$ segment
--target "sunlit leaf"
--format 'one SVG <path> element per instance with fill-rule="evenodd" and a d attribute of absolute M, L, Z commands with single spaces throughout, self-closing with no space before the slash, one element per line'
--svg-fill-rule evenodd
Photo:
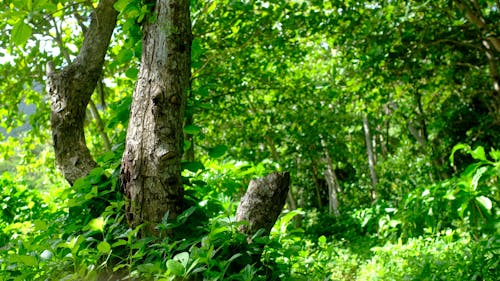
<path fill-rule="evenodd" d="M 492 207 L 492 202 L 488 197 L 482 196 L 480 196 L 475 198 L 477 202 L 483 206 L 483 207 L 489 211 Z"/>
<path fill-rule="evenodd" d="M 170 272 L 177 276 L 183 276 L 185 271 L 185 268 L 179 261 L 171 259 L 166 262 L 167 268 Z"/>
<path fill-rule="evenodd" d="M 24 45 L 30 37 L 32 33 L 32 28 L 22 20 L 19 20 L 13 27 L 11 34 L 11 41 L 16 45 L 21 46 L 19 45 Z"/>
<path fill-rule="evenodd" d="M 477 148 L 470 152 L 470 155 L 475 159 L 485 161 L 487 160 L 486 157 L 485 151 L 483 147 L 482 146 L 478 146 Z"/>
<path fill-rule="evenodd" d="M 111 247 L 109 243 L 105 241 L 101 241 L 97 246 L 98 251 L 105 254 L 109 253 L 111 251 Z"/>
<path fill-rule="evenodd" d="M 105 221 L 103 217 L 99 217 L 95 219 L 94 219 L 89 222 L 89 226 L 92 230 L 96 231 L 103 232 L 104 230 Z"/>
<path fill-rule="evenodd" d="M 173 259 L 178 261 L 182 264 L 184 268 L 186 268 L 189 260 L 189 253 L 187 252 L 181 252 L 173 257 Z"/>

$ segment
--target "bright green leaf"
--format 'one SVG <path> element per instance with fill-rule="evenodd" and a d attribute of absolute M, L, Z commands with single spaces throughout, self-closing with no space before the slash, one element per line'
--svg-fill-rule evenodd
<path fill-rule="evenodd" d="M 500 150 L 492 149 L 491 150 L 489 154 L 493 160 L 498 161 L 500 160 Z"/>
<path fill-rule="evenodd" d="M 89 222 L 89 226 L 92 230 L 97 231 L 103 232 L 105 222 L 103 218 L 104 217 L 99 217 Z"/>
<path fill-rule="evenodd" d="M 26 44 L 27 41 L 30 37 L 32 33 L 32 28 L 22 20 L 19 20 L 14 26 L 12 30 L 11 37 L 11 42 L 19 46 Z"/>
<path fill-rule="evenodd" d="M 486 209 L 489 210 L 491 210 L 492 206 L 492 204 L 491 200 L 487 197 L 483 196 L 479 196 L 474 199 Z"/>
<path fill-rule="evenodd" d="M 475 191 L 478 187 L 479 181 L 484 173 L 486 172 L 488 168 L 483 166 L 484 167 L 480 167 L 475 173 L 472 179 L 472 186 Z"/>
<path fill-rule="evenodd" d="M 40 258 L 44 260 L 48 260 L 53 256 L 52 252 L 46 249 L 40 254 Z"/>
<path fill-rule="evenodd" d="M 477 148 L 470 152 L 470 154 L 474 159 L 478 160 L 487 161 L 486 156 L 484 148 L 482 146 L 478 146 Z"/>
<path fill-rule="evenodd" d="M 187 252 L 182 252 L 176 255 L 175 255 L 173 259 L 179 261 L 183 266 L 185 269 L 187 266 L 187 264 L 189 260 L 189 253 Z"/>
<path fill-rule="evenodd" d="M 37 266 L 38 263 L 36 257 L 27 255 L 19 255 L 11 257 L 11 261 L 12 260 L 23 263 L 24 265 L 31 266 Z"/>
<path fill-rule="evenodd" d="M 166 262 L 167 268 L 170 272 L 177 276 L 183 276 L 185 271 L 185 268 L 179 261 L 171 259 Z"/>
<path fill-rule="evenodd" d="M 97 250 L 98 248 L 99 252 L 106 254 L 110 252 L 111 251 L 111 247 L 109 243 L 105 241 L 100 242 L 97 246 Z"/>

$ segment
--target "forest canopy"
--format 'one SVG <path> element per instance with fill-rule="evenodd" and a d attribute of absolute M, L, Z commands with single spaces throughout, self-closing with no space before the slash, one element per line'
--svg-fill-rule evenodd
<path fill-rule="evenodd" d="M 496 280 L 500 271 L 500 149 L 500 1 L 494 0 L 379 1 L 263 0 L 8 0 L 0 2 L 0 243 L 0 280 Z M 273 193 L 269 202 L 248 203 L 252 191 L 257 194 Z M 270 229 L 255 227 L 263 212 Z"/>

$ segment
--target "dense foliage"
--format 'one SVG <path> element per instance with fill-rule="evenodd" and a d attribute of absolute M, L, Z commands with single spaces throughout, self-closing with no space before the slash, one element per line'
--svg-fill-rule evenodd
<path fill-rule="evenodd" d="M 88 18 L 98 1 L 32 0 L 10 0 L 0 3 L 0 185 L 0 280 L 496 280 L 500 271 L 500 150 L 500 144 L 499 1 L 323 1 L 317 0 L 235 1 L 229 0 L 191 1 L 193 33 L 191 82 L 184 129 L 184 151 L 185 211 L 175 220 L 165 219 L 157 228 L 174 233 L 169 238 L 139 237 L 140 228 L 129 228 L 123 215 L 124 201 L 118 182 L 133 89 L 141 54 L 141 22 L 148 19 L 148 1 L 116 1 L 120 21 L 109 48 L 106 65 L 87 113 L 86 138 L 99 167 L 70 187 L 55 168 L 49 125 L 49 98 L 44 94 L 45 68 L 50 60 L 58 69 L 73 60 L 82 41 Z M 290 170 L 293 180 L 286 208 L 269 237 L 256 236 L 249 245 L 234 221 L 235 209 L 250 180 L 276 170 Z M 259 262 L 251 259 L 260 246 L 265 246 Z"/>

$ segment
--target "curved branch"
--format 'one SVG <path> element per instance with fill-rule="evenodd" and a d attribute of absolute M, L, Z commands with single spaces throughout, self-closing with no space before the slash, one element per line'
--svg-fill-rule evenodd
<path fill-rule="evenodd" d="M 51 71 L 48 75 L 47 89 L 51 98 L 51 122 L 54 147 L 57 165 L 68 182 L 72 184 L 79 178 L 87 175 L 96 165 L 86 145 L 83 126 L 86 109 L 101 73 L 105 57 L 113 31 L 115 27 L 118 13 L 113 7 L 116 0 L 101 0 L 92 15 L 92 19 L 87 31 L 78 56 L 71 64 L 59 71 Z"/>

